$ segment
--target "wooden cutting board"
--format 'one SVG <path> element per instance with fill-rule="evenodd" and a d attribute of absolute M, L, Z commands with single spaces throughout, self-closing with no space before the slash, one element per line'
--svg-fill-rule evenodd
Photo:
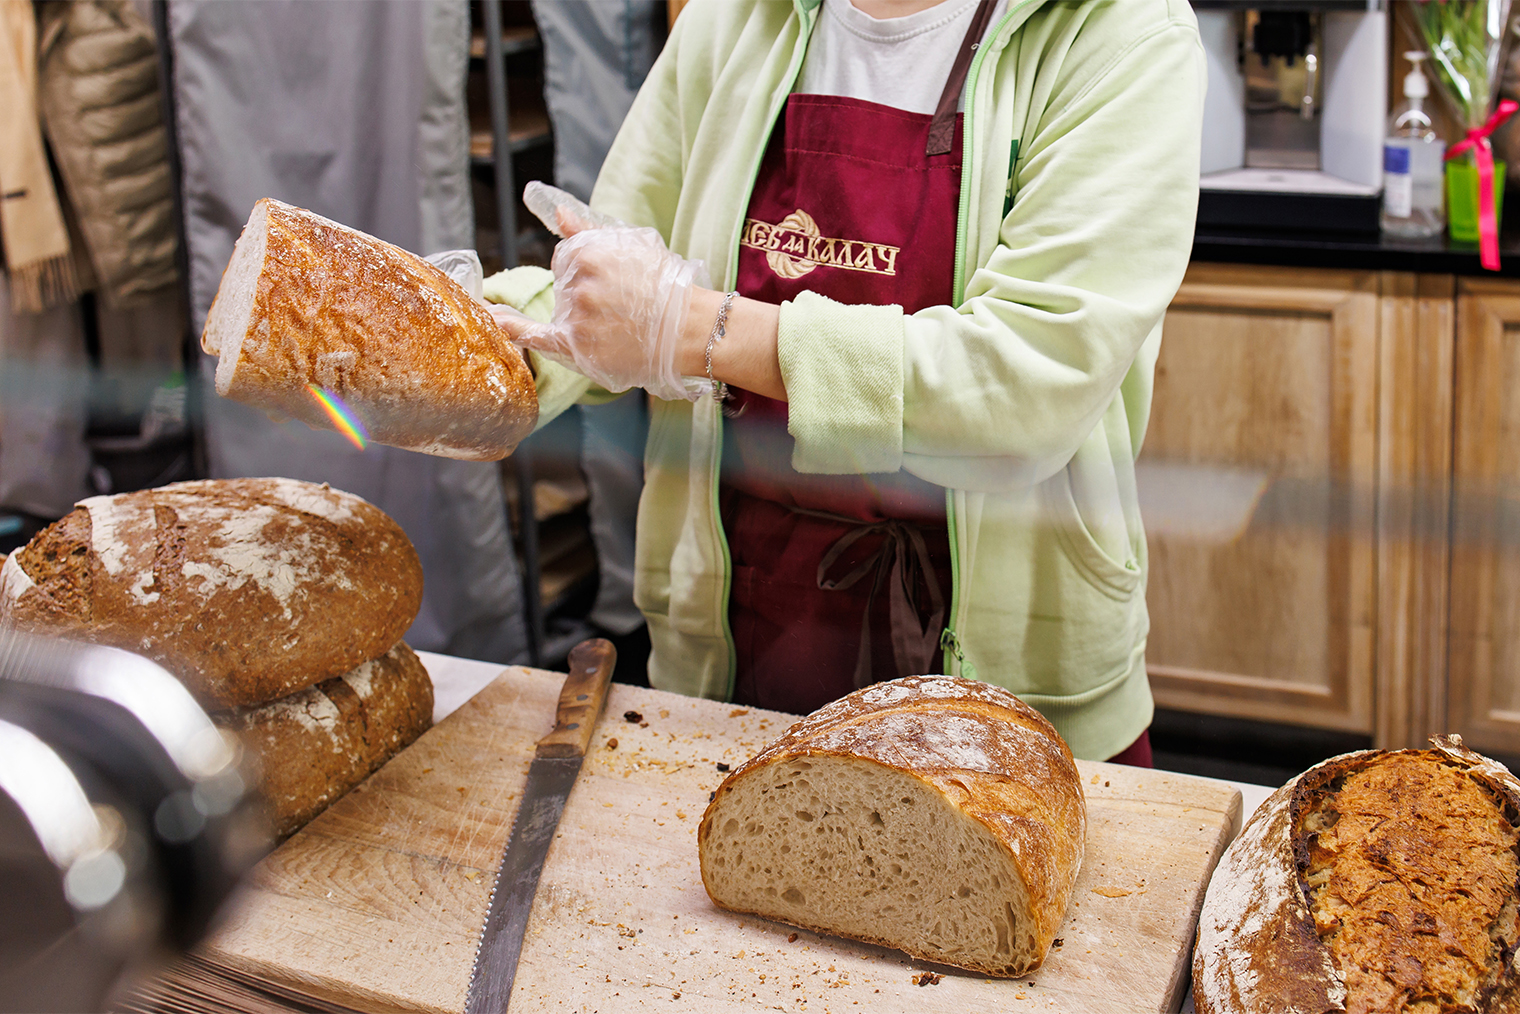
<path fill-rule="evenodd" d="M 762 1008 L 800 1012 L 1029 1010 L 1088 1014 L 1175 1010 L 1185 992 L 1191 941 L 1206 882 L 1238 820 L 1241 796 L 1233 787 L 1206 780 L 1097 763 L 1079 762 L 1089 807 L 1088 851 L 1060 942 L 1039 971 L 1021 980 L 997 980 L 914 961 L 901 953 L 830 938 L 715 909 L 700 884 L 695 831 L 711 792 L 725 776 L 717 765 L 736 766 L 785 730 L 792 717 L 617 685 L 547 859 L 517 976 L 511 1011 L 618 1011 L 651 1006 L 707 1012 Z M 491 886 L 536 740 L 549 729 L 562 676 L 514 667 L 265 859 L 202 954 L 213 963 L 363 1010 L 461 1012 Z M 932 986 L 915 985 L 912 976 L 927 968 L 944 975 Z"/>

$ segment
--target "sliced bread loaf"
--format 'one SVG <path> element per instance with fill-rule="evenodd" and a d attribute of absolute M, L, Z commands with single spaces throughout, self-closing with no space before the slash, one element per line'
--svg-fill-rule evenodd
<path fill-rule="evenodd" d="M 1050 723 L 1010 693 L 981 682 L 923 675 L 875 685 L 845 697 L 804 719 L 723 782 L 698 827 L 699 855 L 704 885 L 715 904 L 796 925 L 900 949 L 918 957 L 1000 976 L 1020 975 L 1040 965 L 1064 917 L 1085 848 L 1085 802 L 1072 754 Z"/>
<path fill-rule="evenodd" d="M 439 269 L 405 250 L 307 211 L 266 198 L 256 203 L 225 271 L 202 333 L 202 349 L 219 357 L 216 373 L 217 394 L 320 428 L 333 428 L 332 418 L 317 392 L 336 395 L 373 441 L 455 459 L 496 460 L 507 456 L 537 423 L 535 382 L 523 357 L 498 328 L 488 310 Z"/>

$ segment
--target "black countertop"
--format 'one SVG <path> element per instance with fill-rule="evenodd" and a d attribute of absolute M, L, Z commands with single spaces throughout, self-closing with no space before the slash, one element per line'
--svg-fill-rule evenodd
<path fill-rule="evenodd" d="M 1192 259 L 1196 261 L 1359 270 L 1379 270 L 1489 277 L 1520 278 L 1520 229 L 1506 229 L 1500 234 L 1501 269 L 1498 273 L 1484 270 L 1480 263 L 1476 244 L 1453 243 L 1444 235 L 1426 240 L 1401 239 L 1377 234 L 1293 232 L 1199 227 L 1193 244 Z"/>

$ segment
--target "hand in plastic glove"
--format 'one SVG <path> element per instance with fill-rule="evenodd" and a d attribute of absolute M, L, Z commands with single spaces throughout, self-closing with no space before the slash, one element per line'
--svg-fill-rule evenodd
<path fill-rule="evenodd" d="M 678 364 L 681 333 L 694 288 L 708 285 L 703 265 L 670 252 L 655 229 L 632 227 L 594 212 L 566 192 L 534 182 L 525 189 L 525 203 L 552 231 L 563 237 L 553 256 L 555 307 L 550 324 L 539 324 L 511 315 L 497 315 L 498 322 L 517 343 L 555 359 L 615 393 L 639 386 L 658 398 L 695 400 L 708 388 L 706 381 L 684 381 Z"/>

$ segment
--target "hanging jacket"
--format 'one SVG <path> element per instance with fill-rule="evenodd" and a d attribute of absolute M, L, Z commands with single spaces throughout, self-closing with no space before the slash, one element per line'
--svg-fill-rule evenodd
<path fill-rule="evenodd" d="M 4 270 L 10 312 L 39 313 L 77 300 L 80 282 L 63 209 L 55 188 L 43 138 L 37 98 L 37 19 L 31 2 L 0 3 L 0 107 L 6 114 L 0 117 L 0 265 Z"/>
<path fill-rule="evenodd" d="M 955 580 L 942 658 L 946 672 L 1004 685 L 1049 717 L 1079 757 L 1104 758 L 1122 751 L 1150 724 L 1153 708 L 1144 666 L 1146 545 L 1137 503 L 1134 463 L 1145 433 L 1163 315 L 1188 265 L 1196 207 L 1205 59 L 1187 0 L 1011 1 L 973 61 L 964 101 L 963 161 L 953 304 L 906 314 L 896 306 L 845 305 L 808 293 L 781 306 L 778 341 L 797 470 L 822 475 L 905 470 L 945 488 Z M 750 194 L 770 130 L 797 79 L 821 0 L 699 2 L 686 6 L 605 162 L 592 202 L 602 212 L 659 230 L 676 253 L 704 261 L 715 283 L 732 288 L 740 242 L 760 240 L 744 226 Z M 714 698 L 731 694 L 735 658 L 728 623 L 729 557 L 716 506 L 724 420 L 711 398 L 693 403 L 654 401 L 639 519 L 635 598 L 650 623 L 650 682 L 658 688 Z M 574 372 L 535 355 L 541 422 L 597 391 Z M 520 269 L 487 291 L 543 318 L 549 305 L 542 270 Z"/>
<path fill-rule="evenodd" d="M 80 0 L 68 3 L 52 2 L 42 4 L 38 59 L 39 99 L 46 134 L 78 223 L 101 294 L 109 307 L 125 306 L 176 282 L 176 234 L 165 128 L 162 121 L 157 52 L 152 31 L 128 0 Z"/>

